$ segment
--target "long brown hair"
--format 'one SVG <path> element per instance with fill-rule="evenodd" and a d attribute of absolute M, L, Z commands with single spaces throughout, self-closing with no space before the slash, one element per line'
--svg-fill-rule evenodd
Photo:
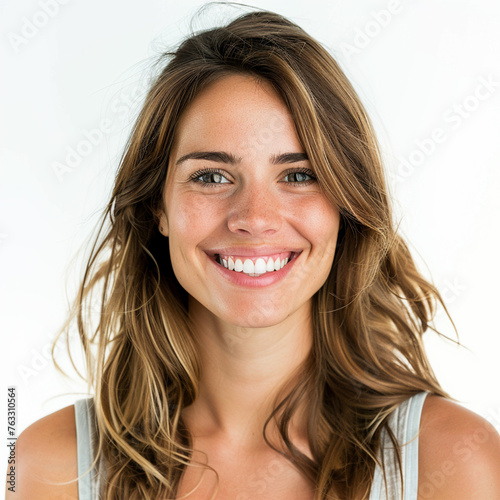
<path fill-rule="evenodd" d="M 165 238 L 158 231 L 158 210 L 161 204 L 175 128 L 184 109 L 203 88 L 223 75 L 242 73 L 267 81 L 277 90 L 293 117 L 299 137 L 315 171 L 322 190 L 340 210 L 341 224 L 334 261 L 327 281 L 313 297 L 313 346 L 291 390 L 276 406 L 265 425 L 276 415 L 287 458 L 316 486 L 315 500 L 339 498 L 367 498 L 373 477 L 382 428 L 396 441 L 387 424 L 390 414 L 400 403 L 422 390 L 449 398 L 437 382 L 424 351 L 422 335 L 431 326 L 438 302 L 446 307 L 437 289 L 422 277 L 394 223 L 379 150 L 372 125 L 356 92 L 335 60 L 324 47 L 294 23 L 275 13 L 257 10 L 242 15 L 226 25 L 192 34 L 175 51 L 162 54 L 163 68 L 150 89 L 122 156 L 113 191 L 99 228 L 72 312 L 61 334 L 75 318 L 87 361 L 87 380 L 95 402 L 99 446 L 96 459 L 104 461 L 106 473 L 105 499 L 175 498 L 182 473 L 192 457 L 192 440 L 180 412 L 195 400 L 199 392 L 200 367 L 196 337 L 187 309 L 187 294 L 174 275 Z M 312 460 L 291 444 L 286 428 L 300 403 L 306 401 L 308 430 Z M 98 323 L 92 327 L 92 294 L 100 293 Z"/>

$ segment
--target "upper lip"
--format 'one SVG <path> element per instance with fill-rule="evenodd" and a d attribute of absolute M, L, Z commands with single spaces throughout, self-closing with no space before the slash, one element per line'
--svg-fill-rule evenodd
<path fill-rule="evenodd" d="M 245 257 L 263 256 L 274 255 L 274 254 L 290 252 L 299 253 L 303 250 L 299 248 L 273 247 L 267 246 L 256 247 L 242 246 L 233 247 L 228 247 L 205 250 L 208 255 L 213 257 L 217 254 L 222 255 L 233 255 Z"/>

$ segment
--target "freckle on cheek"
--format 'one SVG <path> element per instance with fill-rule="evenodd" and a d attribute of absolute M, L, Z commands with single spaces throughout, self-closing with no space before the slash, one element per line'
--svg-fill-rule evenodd
<path fill-rule="evenodd" d="M 182 209 L 181 207 L 172 214 L 172 221 L 178 229 L 178 230 L 182 232 L 191 230 L 196 224 L 196 222 L 200 220 L 201 214 L 197 211 L 193 213 L 194 211 L 189 208 L 189 204 L 183 204 Z"/>

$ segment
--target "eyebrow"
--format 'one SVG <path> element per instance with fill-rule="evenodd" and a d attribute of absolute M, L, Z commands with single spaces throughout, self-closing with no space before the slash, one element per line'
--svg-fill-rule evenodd
<path fill-rule="evenodd" d="M 221 151 L 208 151 L 206 152 L 192 152 L 182 156 L 182 157 L 177 160 L 175 165 L 179 165 L 184 162 L 190 159 L 205 160 L 226 163 L 233 165 L 241 162 L 243 158 L 234 156 L 233 154 Z M 271 163 L 276 165 L 279 164 L 288 164 L 308 160 L 308 157 L 306 153 L 295 153 L 290 152 L 277 155 L 271 155 Z"/>

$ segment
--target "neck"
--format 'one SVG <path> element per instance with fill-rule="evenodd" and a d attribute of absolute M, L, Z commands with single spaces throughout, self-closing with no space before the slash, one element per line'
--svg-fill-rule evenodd
<path fill-rule="evenodd" d="M 193 404 L 183 410 L 183 418 L 195 437 L 225 441 L 253 448 L 264 445 L 262 433 L 265 422 L 272 411 L 276 396 L 280 400 L 293 388 L 295 376 L 300 376 L 301 367 L 309 354 L 312 346 L 312 326 L 309 303 L 298 319 L 296 315 L 275 326 L 262 328 L 243 328 L 223 323 L 200 304 L 195 301 L 189 308 L 195 323 L 197 339 L 200 348 L 201 376 L 199 396 Z M 296 435 L 299 440 L 305 439 L 305 424 L 303 407 L 293 415 L 289 435 Z M 272 419 L 266 429 L 266 437 L 275 433 Z"/>

